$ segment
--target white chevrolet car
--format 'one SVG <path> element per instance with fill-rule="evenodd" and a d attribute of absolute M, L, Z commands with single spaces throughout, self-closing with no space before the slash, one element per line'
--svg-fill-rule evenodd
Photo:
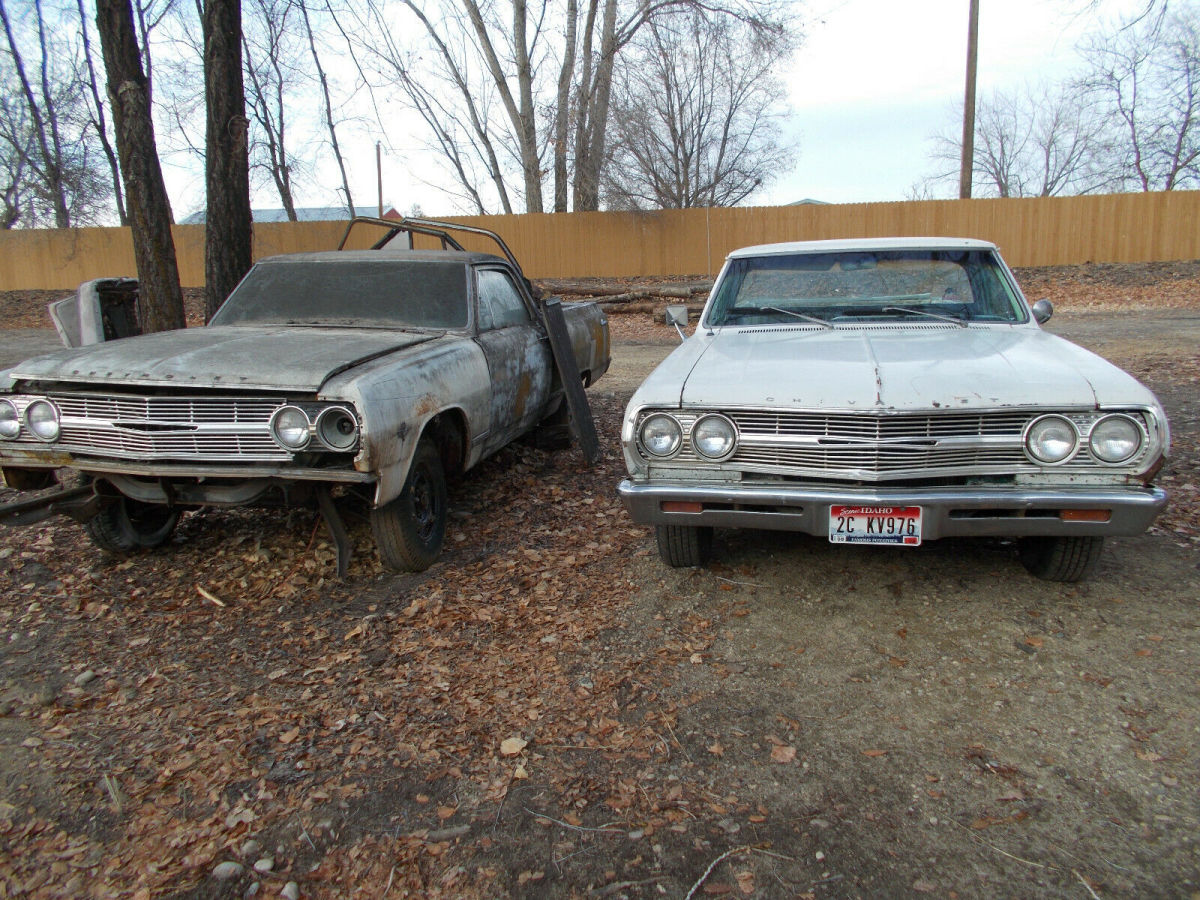
<path fill-rule="evenodd" d="M 621 438 L 629 476 L 618 489 L 634 521 L 654 525 L 661 557 L 669 566 L 700 566 L 709 555 L 714 527 L 789 530 L 827 537 L 830 542 L 911 546 L 950 536 L 1015 537 L 1021 561 L 1037 577 L 1074 582 L 1093 573 L 1107 535 L 1137 535 L 1148 528 L 1167 500 L 1153 482 L 1169 449 L 1169 427 L 1161 405 L 1148 389 L 1109 362 L 1040 328 L 1053 310 L 1047 300 L 1029 305 L 993 243 L 946 238 L 895 238 L 788 243 L 744 248 L 729 255 L 694 332 L 645 380 L 628 405 Z"/>

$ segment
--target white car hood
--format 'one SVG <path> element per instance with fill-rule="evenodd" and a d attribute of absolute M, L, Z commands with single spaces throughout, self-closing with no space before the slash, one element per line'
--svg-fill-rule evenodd
<path fill-rule="evenodd" d="M 1103 403 L 1154 403 L 1152 395 L 1131 377 L 1103 359 L 1067 341 L 1031 326 L 902 325 L 827 329 L 818 327 L 744 328 L 700 332 L 675 351 L 648 379 L 636 399 L 643 403 L 719 408 L 758 407 L 892 411 L 1026 407 L 1088 408 Z"/>
<path fill-rule="evenodd" d="M 315 392 L 330 377 L 353 366 L 434 339 L 442 334 L 357 329 L 284 326 L 210 326 L 155 333 L 55 352 L 26 361 L 12 368 L 7 374 L 10 379 L 71 382 L 91 384 L 168 385 L 175 387 L 221 387 Z"/>

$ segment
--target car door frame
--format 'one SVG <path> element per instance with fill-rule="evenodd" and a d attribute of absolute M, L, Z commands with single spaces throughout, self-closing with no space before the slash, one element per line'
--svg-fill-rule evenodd
<path fill-rule="evenodd" d="M 493 453 L 536 425 L 541 418 L 552 392 L 555 372 L 552 350 L 539 309 L 526 287 L 524 279 L 503 262 L 497 260 L 474 264 L 471 288 L 475 313 L 476 341 L 487 361 L 491 391 L 488 432 L 484 442 L 483 454 Z M 486 328 L 479 281 L 482 273 L 495 272 L 503 275 L 522 303 L 529 322 Z"/>

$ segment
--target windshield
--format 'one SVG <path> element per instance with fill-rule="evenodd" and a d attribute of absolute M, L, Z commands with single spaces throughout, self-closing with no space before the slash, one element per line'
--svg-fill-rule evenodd
<path fill-rule="evenodd" d="M 711 326 L 775 323 L 840 325 L 848 320 L 921 319 L 965 325 L 969 322 L 1023 322 L 1026 315 L 993 252 L 984 250 L 901 250 L 778 255 L 732 259 L 717 289 L 707 323 Z"/>
<path fill-rule="evenodd" d="M 211 325 L 244 325 L 279 324 L 438 329 L 464 329 L 468 322 L 466 267 L 463 263 L 397 260 L 299 260 L 268 262 L 254 266 L 212 319 Z"/>

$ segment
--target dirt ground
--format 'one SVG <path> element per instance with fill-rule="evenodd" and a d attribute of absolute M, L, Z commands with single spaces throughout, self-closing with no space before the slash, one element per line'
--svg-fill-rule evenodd
<path fill-rule="evenodd" d="M 312 512 L 208 511 L 187 516 L 169 548 L 121 560 L 96 554 L 73 523 L 0 530 L 0 896 L 263 897 L 703 897 L 1200 897 L 1200 400 L 1200 266 L 1172 267 L 1089 267 L 1020 273 L 1030 297 L 1051 296 L 1060 309 L 1050 327 L 1127 367 L 1157 391 L 1172 418 L 1174 454 L 1164 478 L 1173 504 L 1147 536 L 1111 541 L 1097 577 L 1083 585 L 1054 585 L 1029 577 L 1003 542 L 942 541 L 911 550 L 837 547 L 815 538 L 762 532 L 719 532 L 716 562 L 703 570 L 670 570 L 659 563 L 650 532 L 629 522 L 616 498 L 619 417 L 631 390 L 676 340 L 646 317 L 613 316 L 614 369 L 589 391 L 606 455 L 589 471 L 575 452 L 509 447 L 452 488 L 452 521 L 444 560 L 418 577 L 385 574 L 370 547 L 369 529 L 347 504 L 357 551 L 347 580 L 334 579 L 333 554 Z M 37 326 L 21 312 L 0 322 Z"/>

